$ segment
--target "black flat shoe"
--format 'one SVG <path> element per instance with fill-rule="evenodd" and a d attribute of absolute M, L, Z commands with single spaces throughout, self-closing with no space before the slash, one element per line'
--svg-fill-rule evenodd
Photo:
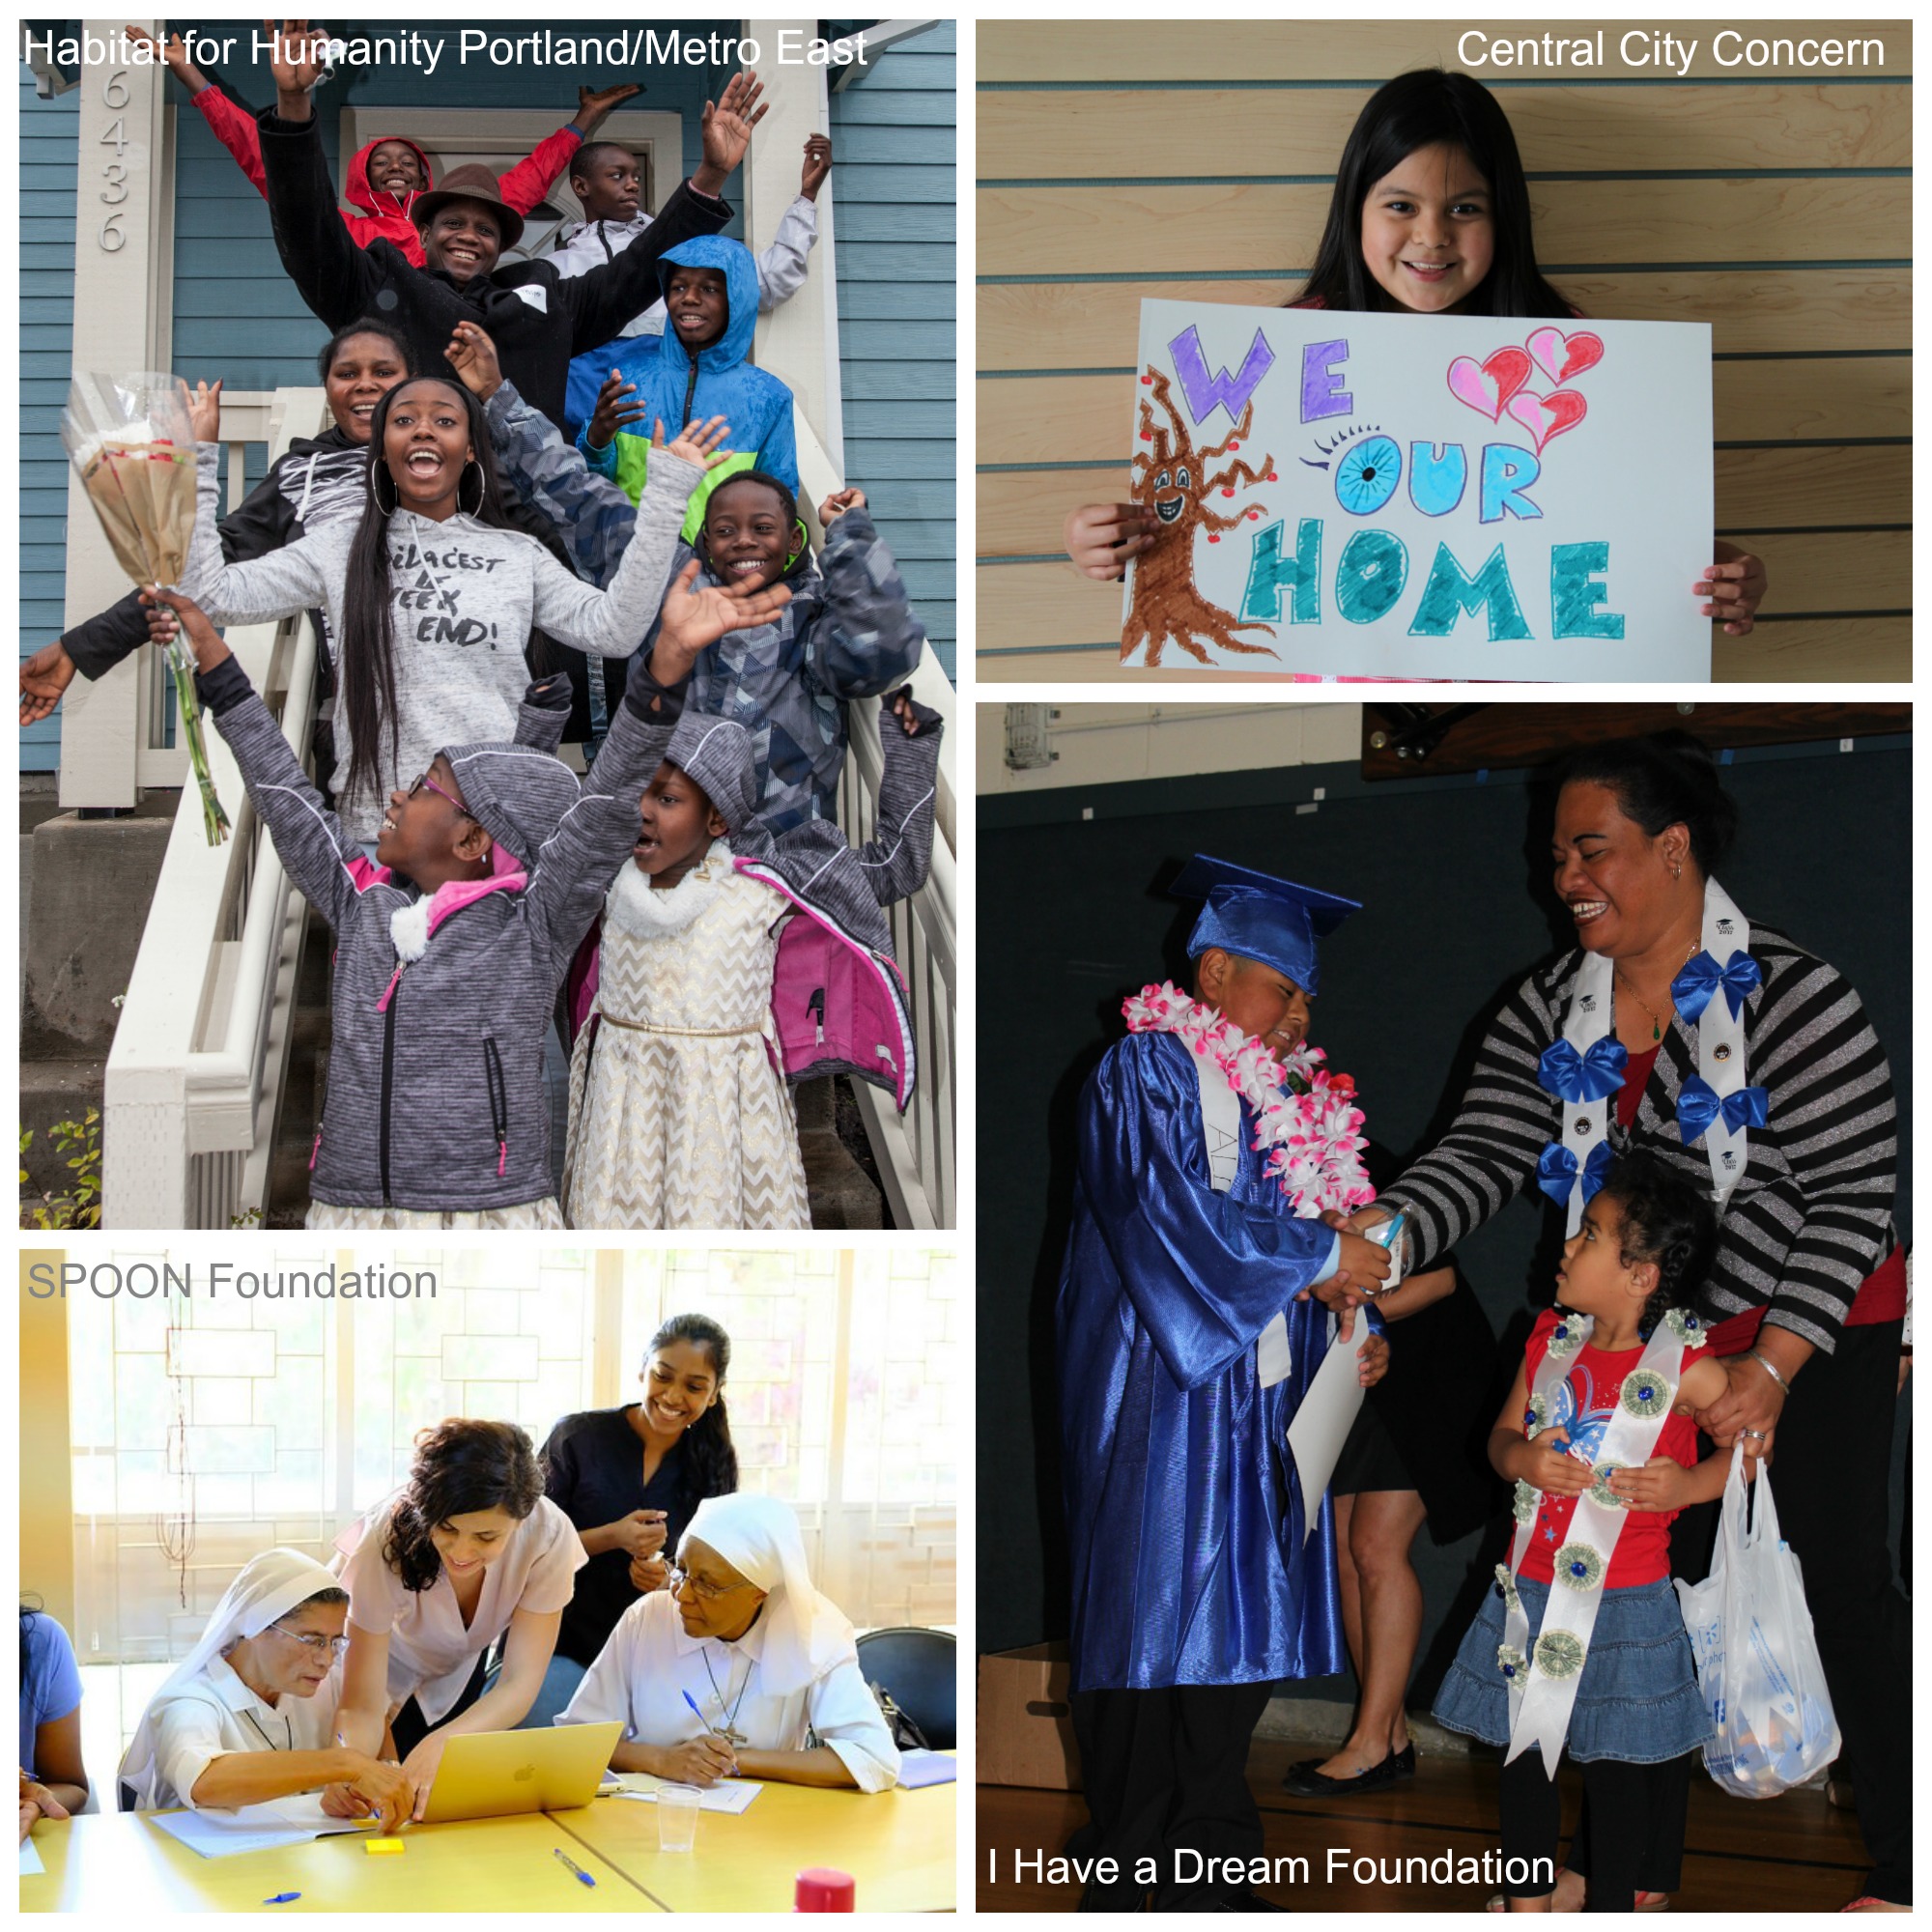
<path fill-rule="evenodd" d="M 1412 1741 L 1401 1753 L 1391 1752 L 1381 1763 L 1351 1777 L 1335 1777 L 1321 1772 L 1321 1758 L 1296 1762 L 1283 1779 L 1284 1788 L 1295 1796 L 1329 1797 L 1380 1789 L 1415 1776 L 1416 1764 Z"/>

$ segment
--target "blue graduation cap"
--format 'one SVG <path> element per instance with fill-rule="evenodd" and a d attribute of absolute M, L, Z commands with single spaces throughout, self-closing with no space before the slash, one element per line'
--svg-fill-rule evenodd
<path fill-rule="evenodd" d="M 1318 992 L 1317 939 L 1332 933 L 1360 903 L 1204 855 L 1193 856 L 1168 890 L 1173 896 L 1207 901 L 1190 934 L 1187 951 L 1191 959 L 1211 947 L 1265 963 L 1284 973 L 1312 997 Z"/>

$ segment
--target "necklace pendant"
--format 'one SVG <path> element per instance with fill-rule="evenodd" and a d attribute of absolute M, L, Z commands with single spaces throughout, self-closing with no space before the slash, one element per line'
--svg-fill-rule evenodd
<path fill-rule="evenodd" d="M 723 1734 L 726 1740 L 735 1746 L 744 1746 L 749 1744 L 749 1737 L 728 1723 Z"/>
<path fill-rule="evenodd" d="M 1654 1017 L 1653 1026 L 1653 1044 L 1661 1043 L 1661 1025 Z"/>

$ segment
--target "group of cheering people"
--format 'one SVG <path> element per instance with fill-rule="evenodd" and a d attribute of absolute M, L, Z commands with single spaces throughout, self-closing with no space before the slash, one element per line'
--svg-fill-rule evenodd
<path fill-rule="evenodd" d="M 650 216 L 639 213 L 637 156 L 581 135 L 632 88 L 609 89 L 501 183 L 478 165 L 456 168 L 433 188 L 422 150 L 393 136 L 365 146 L 349 171 L 364 218 L 339 213 L 313 110 L 321 49 L 299 21 L 276 39 L 276 105 L 249 119 L 170 47 L 171 64 L 268 198 L 284 269 L 331 335 L 317 360 L 333 427 L 293 446 L 233 515 L 219 516 L 219 384 L 197 385 L 198 512 L 183 584 L 134 593 L 25 662 L 21 720 L 46 717 L 76 671 L 96 678 L 145 641 L 184 634 L 198 666 L 197 689 L 290 875 L 335 933 L 330 1079 L 311 1169 L 311 1228 L 808 1228 L 810 1220 L 790 1089 L 799 1079 L 847 1071 L 907 1104 L 915 1074 L 912 1027 L 885 911 L 926 878 L 942 721 L 910 695 L 925 636 L 859 489 L 827 496 L 816 558 L 798 503 L 790 392 L 746 360 L 758 312 L 802 282 L 829 144 L 809 142 L 801 193 L 763 259 L 719 235 L 733 211 L 718 195 L 765 111 L 756 75 L 738 74 L 702 115 L 703 165 Z M 270 622 L 313 611 L 327 646 L 327 735 L 313 783 L 215 626 Z M 884 769 L 872 839 L 854 850 L 832 819 L 847 747 L 846 701 L 879 696 Z M 587 218 L 557 253 L 503 265 L 547 181 L 565 163 Z M 545 1055 L 554 1030 L 572 1048 L 564 1167 L 555 1174 Z M 555 752 L 573 728 L 594 758 L 582 783 Z"/>
<path fill-rule="evenodd" d="M 878 1792 L 895 1783 L 900 1760 L 889 1724 L 860 1670 L 850 1621 L 813 1586 L 796 1514 L 781 1500 L 742 1492 L 724 1401 L 730 1341 L 717 1321 L 690 1313 L 668 1320 L 650 1343 L 637 1404 L 564 1416 L 538 1453 L 512 1423 L 455 1418 L 419 1434 L 408 1482 L 336 1539 L 331 1564 L 282 1548 L 248 1561 L 219 1601 L 199 1641 L 150 1700 L 117 1771 L 121 1809 L 229 1808 L 312 1791 L 334 1817 L 379 1816 L 385 1830 L 421 1813 L 450 1737 L 560 1723 L 621 1722 L 611 1767 L 706 1788 L 730 1776 Z M 71 1642 L 55 1620 L 22 1606 L 20 1635 L 20 1829 L 81 1809 L 90 1793 L 80 1751 L 80 1685 Z"/>
<path fill-rule="evenodd" d="M 1911 1627 L 1887 1543 L 1893 1418 L 1910 1362 L 1908 1274 L 1894 1213 L 1898 1124 L 1889 1064 L 1856 992 L 1825 959 L 1737 907 L 1716 878 L 1739 820 L 1707 748 L 1677 734 L 1586 747 L 1563 768 L 1552 830 L 1553 882 L 1576 944 L 1524 980 L 1493 1015 L 1449 1131 L 1382 1182 L 1372 1205 L 1300 1219 L 1268 1160 L 1284 1135 L 1264 1084 L 1239 1085 L 1248 1042 L 1290 1064 L 1307 1036 L 1321 938 L 1360 906 L 1301 885 L 1198 858 L 1173 890 L 1207 901 L 1189 940 L 1194 997 L 1150 987 L 1082 1095 L 1073 1222 L 1059 1293 L 1059 1375 L 1072 1578 L 1073 1712 L 1090 1816 L 1070 1850 L 1116 1860 L 1117 1882 L 1089 1885 L 1088 1909 L 1238 1910 L 1264 1903 L 1239 1882 L 1172 1857 L 1255 1858 L 1264 1842 L 1244 1770 L 1249 1741 L 1275 1683 L 1354 1668 L 1361 1701 L 1341 1748 L 1290 1770 L 1289 1790 L 1322 1800 L 1396 1785 L 1417 1770 L 1404 1704 L 1425 1619 L 1408 1549 L 1425 1521 L 1446 1543 L 1499 1516 L 1499 1482 L 1514 1485 L 1514 1534 L 1435 1700 L 1438 1720 L 1508 1753 L 1499 1787 L 1502 1851 L 1518 1872 L 1492 1910 L 1661 1910 L 1679 1887 L 1689 1790 L 1713 1729 L 1671 1579 L 1705 1577 L 1733 1449 L 1748 1477 L 1774 1460 L 1780 1532 L 1798 1557 L 1871 1872 L 1850 1910 L 1911 1907 Z M 1565 1210 L 1563 1261 L 1482 1454 L 1474 1450 L 1496 1372 L 1494 1337 L 1455 1264 L 1458 1244 L 1526 1190 Z M 1309 1530 L 1283 1443 L 1326 1349 L 1329 1308 L 1378 1330 L 1359 1350 L 1367 1397 Z M 1562 1751 L 1582 1769 L 1583 1823 L 1561 1862 L 1555 1766 Z"/>

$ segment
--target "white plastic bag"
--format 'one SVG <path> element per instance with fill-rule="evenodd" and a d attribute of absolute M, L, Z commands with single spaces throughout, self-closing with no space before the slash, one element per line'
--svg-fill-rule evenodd
<path fill-rule="evenodd" d="M 1781 1541 L 1768 1473 L 1761 1470 L 1754 1485 L 1746 1484 L 1742 1441 L 1733 1452 L 1711 1573 L 1703 1583 L 1675 1583 L 1691 1646 L 1698 1685 L 1718 1736 L 1702 1749 L 1706 1768 L 1719 1785 L 1741 1798 L 1770 1798 L 1804 1782 L 1836 1757 L 1840 1741 L 1807 1608 L 1798 1558 Z"/>

